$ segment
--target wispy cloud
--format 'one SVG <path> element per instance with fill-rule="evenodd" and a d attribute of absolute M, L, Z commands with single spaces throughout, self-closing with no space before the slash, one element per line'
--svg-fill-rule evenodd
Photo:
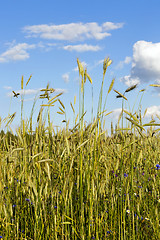
<path fill-rule="evenodd" d="M 100 40 L 112 35 L 108 32 L 119 28 L 122 28 L 124 24 L 122 23 L 118 23 L 106 22 L 101 25 L 95 22 L 90 22 L 92 23 L 74 23 L 58 25 L 52 24 L 48 25 L 46 24 L 38 25 L 26 26 L 22 29 L 27 35 L 27 37 L 39 37 L 45 39 L 64 40 L 73 41 L 78 40 L 93 39 Z"/>
<path fill-rule="evenodd" d="M 38 89 L 27 89 L 19 90 L 15 90 L 16 93 L 20 93 L 20 95 L 35 95 L 40 92 L 40 88 Z M 15 95 L 13 93 L 13 92 L 11 92 L 6 95 L 10 97 Z"/>
<path fill-rule="evenodd" d="M 4 53 L 0 54 L 0 63 L 8 62 L 12 61 L 16 61 L 25 60 L 29 58 L 29 52 L 28 54 L 27 50 L 34 49 L 36 46 L 33 44 L 30 45 L 26 43 L 20 43 L 16 45 L 11 47 L 6 51 Z"/>
<path fill-rule="evenodd" d="M 3 88 L 7 90 L 9 90 L 13 88 L 10 86 L 4 86 Z"/>
<path fill-rule="evenodd" d="M 35 95 L 39 93 L 41 92 L 39 91 L 43 88 L 40 88 L 36 89 L 27 89 L 19 90 L 15 90 L 16 93 L 20 93 L 20 95 Z M 67 90 L 66 89 L 56 88 L 54 92 L 55 93 L 64 92 L 62 93 L 67 93 Z M 10 97 L 15 95 L 13 93 L 13 92 L 11 92 L 6 95 Z"/>
<path fill-rule="evenodd" d="M 116 67 L 116 69 L 121 69 L 125 66 L 124 65 L 131 63 L 132 59 L 132 58 L 127 56 L 124 60 L 119 62 Z"/>
<path fill-rule="evenodd" d="M 67 83 L 69 82 L 69 73 L 66 73 L 62 75 L 62 78 L 66 84 Z"/>
<path fill-rule="evenodd" d="M 92 51 L 98 51 L 102 49 L 97 45 L 96 46 L 85 44 L 81 44 L 79 45 L 68 45 L 63 47 L 64 50 L 73 51 L 81 52 Z"/>
<path fill-rule="evenodd" d="M 152 82 L 158 82 L 160 78 L 160 42 L 156 43 L 149 42 L 143 41 L 139 41 L 134 44 L 133 49 L 133 58 L 131 71 L 130 75 L 126 76 L 120 80 L 126 84 L 126 85 L 130 86 L 133 82 L 135 83 L 139 82 L 143 83 Z"/>
<path fill-rule="evenodd" d="M 99 60 L 98 62 L 96 62 L 95 66 L 97 66 L 103 64 L 104 60 L 105 59 L 103 59 Z"/>
<path fill-rule="evenodd" d="M 37 47 L 44 50 L 45 52 L 49 52 L 49 51 L 53 50 L 53 48 L 57 47 L 58 44 L 56 43 L 45 43 L 41 41 L 35 45 L 37 46 Z"/>

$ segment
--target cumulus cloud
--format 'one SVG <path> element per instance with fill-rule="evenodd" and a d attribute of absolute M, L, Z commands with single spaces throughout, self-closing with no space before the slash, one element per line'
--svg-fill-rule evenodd
<path fill-rule="evenodd" d="M 63 47 L 64 50 L 73 51 L 81 52 L 92 51 L 99 51 L 101 48 L 100 47 L 96 45 L 96 46 L 85 44 L 81 44 L 79 45 L 68 45 Z"/>
<path fill-rule="evenodd" d="M 11 47 L 6 51 L 4 53 L 0 54 L 0 62 L 3 63 L 3 62 L 16 61 L 25 60 L 29 58 L 29 52 L 28 54 L 27 50 L 32 49 L 34 49 L 36 46 L 34 44 L 30 45 L 26 43 L 20 43 L 16 45 Z"/>
<path fill-rule="evenodd" d="M 139 84 L 140 83 L 140 79 L 137 77 L 132 77 L 129 75 L 127 75 L 122 78 L 120 78 L 120 81 L 125 83 L 125 85 L 127 85 L 129 87 L 133 86 L 131 85 Z"/>
<path fill-rule="evenodd" d="M 146 117 L 150 117 L 158 115 L 160 116 L 160 106 L 154 106 L 156 105 L 149 107 L 147 108 Z"/>
<path fill-rule="evenodd" d="M 139 41 L 134 44 L 133 49 L 133 55 L 132 66 L 130 75 L 123 78 L 121 80 L 129 86 L 133 84 L 131 83 L 136 81 L 143 83 L 151 82 L 155 82 L 159 81 L 160 77 L 160 41 L 159 43 L 155 43 L 143 41 Z"/>
<path fill-rule="evenodd" d="M 117 120 L 118 120 L 119 117 L 121 113 L 122 109 L 123 108 L 116 108 L 118 109 L 114 109 L 112 113 L 110 115 L 112 119 Z"/>
<path fill-rule="evenodd" d="M 69 73 L 66 73 L 62 75 L 62 77 L 65 83 L 68 83 L 69 81 Z"/>
<path fill-rule="evenodd" d="M 24 26 L 23 31 L 27 33 L 27 37 L 39 37 L 44 39 L 65 40 L 71 41 L 89 39 L 93 39 L 100 40 L 105 38 L 111 35 L 111 34 L 107 32 L 113 30 L 120 28 L 122 28 L 124 24 L 122 23 L 118 23 L 106 22 L 101 25 L 95 22 L 90 22 L 92 23 L 74 23 L 58 25 L 53 24 L 49 25 L 45 24 L 40 25 Z"/>

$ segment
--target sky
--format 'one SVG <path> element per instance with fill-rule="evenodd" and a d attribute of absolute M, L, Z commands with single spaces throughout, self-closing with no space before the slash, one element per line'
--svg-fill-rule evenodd
<path fill-rule="evenodd" d="M 106 0 L 93 1 L 87 0 L 76 1 L 30 0 L 6 0 L 0 2 L 0 116 L 3 123 L 1 127 L 4 128 L 6 123 L 3 120 L 8 116 L 16 112 L 16 116 L 11 126 L 14 130 L 20 125 L 21 111 L 21 98 L 24 98 L 23 107 L 23 116 L 26 121 L 30 118 L 33 105 L 36 100 L 33 115 L 35 125 L 41 104 L 47 104 L 48 100 L 39 98 L 40 90 L 45 88 L 49 82 L 49 88 L 55 89 L 54 93 L 49 94 L 51 98 L 62 92 L 60 99 L 65 106 L 66 115 L 56 114 L 61 106 L 59 102 L 56 102 L 54 107 L 50 108 L 51 120 L 55 126 L 64 127 L 63 119 L 70 120 L 70 126 L 73 127 L 76 116 L 79 112 L 79 83 L 80 79 L 77 64 L 77 57 L 87 71 L 92 80 L 92 84 L 87 80 L 85 84 L 85 109 L 87 112 L 85 118 L 86 122 L 90 123 L 97 112 L 98 103 L 100 90 L 103 77 L 103 63 L 104 59 L 109 57 L 112 61 L 106 72 L 103 89 L 103 106 L 112 79 L 116 79 L 112 91 L 108 95 L 105 109 L 108 114 L 111 110 L 113 113 L 105 117 L 106 124 L 106 128 L 110 128 L 111 120 L 115 125 L 121 110 L 122 102 L 122 98 L 116 98 L 117 94 L 113 90 L 114 89 L 122 93 L 129 87 L 137 84 L 137 88 L 131 92 L 126 94 L 125 109 L 130 110 L 133 114 L 142 105 L 142 116 L 147 108 L 147 110 L 144 121 L 150 121 L 152 114 L 158 123 L 159 119 L 156 115 L 160 116 L 160 88 L 151 87 L 150 84 L 160 84 L 160 34 L 159 30 L 160 18 L 159 10 L 160 6 L 159 0 L 150 1 L 148 0 L 120 0 L 114 0 L 110 1 Z M 21 91 L 21 79 L 23 75 L 24 83 L 24 89 Z M 12 90 L 21 95 L 18 98 L 14 97 Z M 31 74 L 31 80 L 25 88 L 25 86 Z M 70 103 L 73 103 L 75 110 L 74 114 Z M 74 99 L 76 95 L 76 103 L 74 105 Z M 139 91 L 146 88 L 145 92 Z M 45 107 L 43 111 L 48 111 Z"/>

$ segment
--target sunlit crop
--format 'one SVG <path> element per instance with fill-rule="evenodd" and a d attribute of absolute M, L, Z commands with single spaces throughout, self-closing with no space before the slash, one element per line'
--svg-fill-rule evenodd
<path fill-rule="evenodd" d="M 76 97 L 74 99 L 74 103 L 70 103 L 74 117 L 74 127 L 70 130 L 66 115 L 66 106 L 60 99 L 62 92 L 54 96 L 54 89 L 48 86 L 42 89 L 38 99 L 46 100 L 41 105 L 37 118 L 37 124 L 34 130 L 33 125 L 34 102 L 29 120 L 23 119 L 23 111 L 24 97 L 13 91 L 15 98 L 21 98 L 21 124 L 14 135 L 9 127 L 14 120 L 16 112 L 1 120 L 10 131 L 1 130 L 0 137 L 0 239 L 35 239 L 67 240 L 78 239 L 86 240 L 93 239 L 99 240 L 112 239 L 116 240 L 123 239 L 160 239 L 160 138 L 158 126 L 160 125 L 153 120 L 148 123 L 144 123 L 145 113 L 142 117 L 140 103 L 138 109 L 133 112 L 126 108 L 127 97 L 130 91 L 137 89 L 137 85 L 133 85 L 122 93 L 114 88 L 114 78 L 110 83 L 106 92 L 105 101 L 103 101 L 103 89 L 106 71 L 112 62 L 108 57 L 103 63 L 103 75 L 97 107 L 97 113 L 92 122 L 87 125 L 85 121 L 85 85 L 87 81 L 94 86 L 94 82 L 91 78 L 78 59 L 79 77 L 80 85 L 78 114 L 75 107 Z M 107 100 L 108 94 L 114 94 L 122 104 L 122 110 L 115 128 L 111 122 L 111 133 L 109 136 L 103 126 L 105 119 L 111 112 L 106 111 Z M 57 114 L 60 114 L 65 125 L 63 129 L 56 130 L 53 125 L 50 110 L 56 103 L 59 109 Z M 23 77 L 21 83 L 21 89 L 25 88 Z M 25 85 L 26 88 L 31 80 L 31 75 Z M 138 94 L 145 94 L 142 90 Z"/>

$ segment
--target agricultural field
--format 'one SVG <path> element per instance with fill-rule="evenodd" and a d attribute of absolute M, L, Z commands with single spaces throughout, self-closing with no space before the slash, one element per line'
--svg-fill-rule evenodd
<path fill-rule="evenodd" d="M 86 124 L 85 118 L 84 90 L 86 81 L 92 82 L 91 78 L 77 58 L 80 80 L 79 100 L 80 98 L 79 113 L 75 118 L 75 126 L 70 130 L 68 122 L 64 120 L 65 127 L 58 130 L 54 128 L 50 114 L 50 108 L 56 102 L 60 105 L 58 114 L 65 116 L 65 106 L 60 99 L 61 93 L 51 98 L 50 94 L 54 92 L 53 88 L 42 89 L 40 98 L 46 98 L 48 103 L 42 105 L 37 118 L 37 125 L 34 130 L 32 124 L 33 110 L 29 119 L 23 119 L 23 97 L 21 103 L 21 124 L 14 135 L 9 125 L 14 121 L 15 113 L 1 120 L 5 122 L 8 131 L 1 130 L 0 135 L 0 239 L 27 239 L 74 240 L 78 239 L 85 240 L 94 239 L 98 240 L 113 239 L 135 240 L 146 239 L 160 239 L 160 143 L 159 124 L 153 121 L 143 124 L 140 106 L 134 113 L 124 109 L 124 104 L 127 99 L 127 95 L 138 86 L 134 85 L 127 89 L 123 94 L 114 89 L 114 79 L 110 82 L 107 95 L 114 91 L 122 104 L 122 110 L 115 128 L 112 123 L 110 136 L 103 127 L 105 116 L 111 114 L 106 111 L 106 101 L 102 107 L 103 85 L 106 72 L 112 62 L 108 57 L 103 64 L 103 76 L 99 98 L 97 114 L 90 124 Z M 47 109 L 47 118 L 43 119 L 43 112 Z M 24 84 L 22 77 L 21 87 L 23 90 Z M 151 83 L 151 87 L 160 87 Z M 74 102 L 71 106 L 74 114 Z M 25 83 L 27 87 L 31 78 Z M 14 97 L 19 97 L 14 91 Z"/>

